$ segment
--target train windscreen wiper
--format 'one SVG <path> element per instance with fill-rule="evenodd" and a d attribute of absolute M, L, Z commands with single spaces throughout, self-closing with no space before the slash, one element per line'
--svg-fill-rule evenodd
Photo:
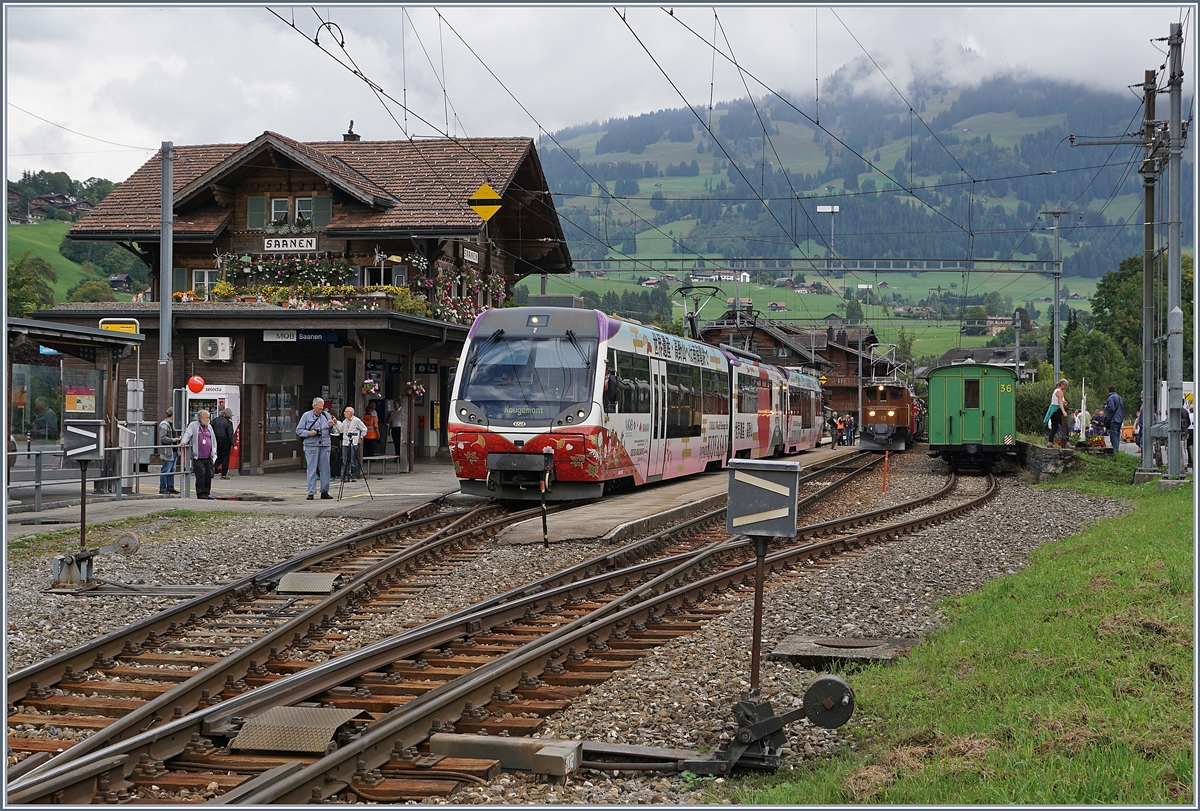
<path fill-rule="evenodd" d="M 585 364 L 585 368 L 590 369 L 591 364 L 590 360 L 584 351 L 574 331 L 569 329 L 564 332 L 565 333 L 570 342 L 577 350 Z"/>
<path fill-rule="evenodd" d="M 481 353 L 482 352 L 496 342 L 503 336 L 505 332 L 503 328 L 498 328 L 487 338 L 483 341 L 475 345 L 474 349 L 468 363 L 468 369 L 473 368 L 476 364 Z"/>

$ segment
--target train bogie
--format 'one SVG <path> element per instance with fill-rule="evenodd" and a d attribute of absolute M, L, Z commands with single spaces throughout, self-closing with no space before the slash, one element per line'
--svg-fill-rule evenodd
<path fill-rule="evenodd" d="M 989 364 L 966 363 L 935 368 L 928 373 L 929 389 L 926 429 L 928 433 L 930 454 L 943 456 L 956 466 L 987 467 L 999 457 L 1015 454 L 1016 417 L 1015 400 L 1016 374 L 1011 368 Z"/>

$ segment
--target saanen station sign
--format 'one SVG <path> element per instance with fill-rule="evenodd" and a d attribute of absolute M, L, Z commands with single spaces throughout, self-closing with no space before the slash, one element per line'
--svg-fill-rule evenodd
<path fill-rule="evenodd" d="M 270 237 L 264 238 L 264 252 L 302 251 L 307 252 L 317 252 L 317 239 L 315 235 L 307 237 Z"/>

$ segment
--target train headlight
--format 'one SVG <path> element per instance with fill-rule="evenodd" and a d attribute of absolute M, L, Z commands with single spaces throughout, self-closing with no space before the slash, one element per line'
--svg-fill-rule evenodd
<path fill-rule="evenodd" d="M 889 410 L 888 412 L 888 416 L 890 417 L 894 417 L 895 415 L 895 411 L 893 410 Z"/>
<path fill-rule="evenodd" d="M 577 416 L 581 419 L 585 417 L 587 413 L 583 410 L 581 409 L 577 411 Z"/>
<path fill-rule="evenodd" d="M 467 416 L 467 412 L 468 413 L 466 408 L 460 408 L 460 416 Z"/>
<path fill-rule="evenodd" d="M 875 410 L 871 410 L 867 413 L 869 413 L 869 416 L 873 417 L 877 415 L 876 414 Z"/>
<path fill-rule="evenodd" d="M 568 423 L 572 423 L 574 418 L 572 416 L 568 415 L 566 418 L 566 422 Z"/>

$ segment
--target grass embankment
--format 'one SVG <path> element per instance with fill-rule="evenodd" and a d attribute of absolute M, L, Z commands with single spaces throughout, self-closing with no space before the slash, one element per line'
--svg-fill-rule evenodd
<path fill-rule="evenodd" d="M 1093 495 L 1130 501 L 1133 512 L 1100 522 L 1077 536 L 1038 548 L 1028 569 L 992 581 L 976 592 L 947 602 L 948 625 L 925 640 L 905 662 L 866 667 L 848 676 L 860 702 L 849 732 L 856 749 L 829 760 L 803 763 L 794 772 L 722 785 L 723 800 L 777 804 L 883 803 L 888 804 L 1148 804 L 1193 802 L 1193 498 L 1190 486 L 1161 493 L 1155 484 L 1129 486 L 1136 458 L 1080 456 L 1076 468 L 1049 486 L 1074 488 Z"/>

